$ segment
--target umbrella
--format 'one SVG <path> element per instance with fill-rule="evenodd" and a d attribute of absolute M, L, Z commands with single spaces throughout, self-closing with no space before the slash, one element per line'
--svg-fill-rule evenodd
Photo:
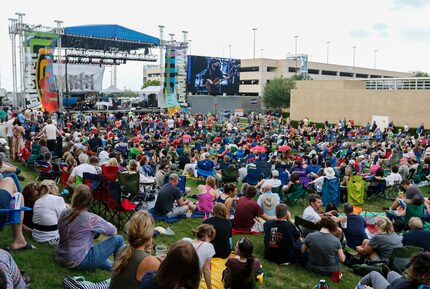
<path fill-rule="evenodd" d="M 261 146 L 256 146 L 250 150 L 253 152 L 259 152 L 259 153 L 267 151 L 265 150 L 267 149 Z"/>
<path fill-rule="evenodd" d="M 283 151 L 287 151 L 291 150 L 291 147 L 287 145 L 283 145 L 279 147 L 278 150 L 278 151 L 283 152 Z"/>

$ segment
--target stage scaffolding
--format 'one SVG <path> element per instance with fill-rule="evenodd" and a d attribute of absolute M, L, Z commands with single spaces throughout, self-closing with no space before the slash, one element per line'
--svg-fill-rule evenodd
<path fill-rule="evenodd" d="M 26 103 L 25 99 L 26 95 L 25 74 L 25 58 L 24 33 L 29 32 L 37 32 L 55 34 L 58 36 L 56 45 L 53 49 L 53 62 L 58 63 L 63 63 L 65 68 L 66 78 L 65 83 L 58 81 L 57 85 L 59 96 L 59 107 L 62 108 L 63 92 L 68 96 L 67 85 L 67 63 L 73 63 L 112 66 L 114 67 L 114 85 L 117 86 L 116 79 L 117 79 L 116 66 L 130 61 L 153 62 L 158 62 L 158 55 L 152 53 L 151 49 L 159 45 L 161 53 L 163 47 L 181 47 L 186 49 L 188 43 L 178 42 L 173 40 L 167 41 L 160 40 L 153 38 L 160 42 L 147 42 L 114 38 L 110 39 L 106 38 L 88 35 L 82 35 L 66 34 L 63 26 L 63 22 L 56 20 L 56 26 L 54 27 L 24 23 L 24 13 L 16 13 L 17 18 L 9 18 L 9 32 L 12 48 L 12 67 L 13 89 L 13 97 L 14 107 L 21 109 L 26 108 Z M 186 39 L 186 33 L 184 33 L 184 39 Z M 17 59 L 20 63 L 18 68 Z M 83 46 L 79 48 L 79 43 Z M 87 47 L 90 42 L 90 48 Z"/>

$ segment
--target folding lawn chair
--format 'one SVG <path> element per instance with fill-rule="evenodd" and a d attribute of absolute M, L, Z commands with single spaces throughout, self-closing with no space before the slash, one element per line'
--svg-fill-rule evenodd
<path fill-rule="evenodd" d="M 322 201 L 324 206 L 326 206 L 329 204 L 333 204 L 337 207 L 339 207 L 340 203 L 340 184 L 339 179 L 335 178 L 329 179 L 325 178 L 323 184 L 322 191 Z"/>
<path fill-rule="evenodd" d="M 316 231 L 320 230 L 319 229 L 318 225 L 308 221 L 299 216 L 298 217 L 296 214 L 294 223 L 295 225 L 299 230 L 304 238 L 310 233 Z"/>
<path fill-rule="evenodd" d="M 242 182 L 245 183 L 247 183 L 254 186 L 258 184 L 262 177 L 262 174 L 260 170 L 255 168 L 248 168 L 247 170 L 247 174 L 243 180 Z"/>
<path fill-rule="evenodd" d="M 91 206 L 91 210 L 98 215 L 102 216 L 106 216 L 107 205 L 106 202 L 107 196 L 107 192 L 104 186 L 103 180 L 100 175 L 84 172 L 83 175 L 82 182 L 89 187 L 92 193 L 93 198 L 93 202 Z"/>
<path fill-rule="evenodd" d="M 347 185 L 348 199 L 348 203 L 349 203 L 355 206 L 361 206 L 364 204 L 365 186 L 365 181 L 362 176 L 358 175 L 355 175 L 351 176 L 349 181 Z"/>
<path fill-rule="evenodd" d="M 296 184 L 293 184 L 290 188 L 290 189 L 287 193 L 286 198 L 286 202 L 291 205 L 291 204 L 298 203 L 300 202 L 301 206 L 304 206 L 304 201 L 308 194 L 306 190 L 302 184 L 300 183 Z"/>
<path fill-rule="evenodd" d="M 256 163 L 256 167 L 261 171 L 263 179 L 264 178 L 270 178 L 271 176 L 271 164 L 268 162 L 264 161 L 260 161 Z"/>

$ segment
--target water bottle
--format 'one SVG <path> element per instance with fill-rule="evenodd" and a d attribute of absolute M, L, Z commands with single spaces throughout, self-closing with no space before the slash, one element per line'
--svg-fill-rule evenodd
<path fill-rule="evenodd" d="M 321 289 L 329 289 L 329 287 L 326 281 L 324 280 L 320 280 L 318 288 Z"/>
<path fill-rule="evenodd" d="M 15 209 L 15 197 L 12 197 L 10 201 L 10 209 Z"/>

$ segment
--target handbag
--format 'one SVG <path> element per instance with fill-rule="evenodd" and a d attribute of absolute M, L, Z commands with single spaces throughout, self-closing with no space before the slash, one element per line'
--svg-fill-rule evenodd
<path fill-rule="evenodd" d="M 108 289 L 110 284 L 110 279 L 105 280 L 100 282 L 94 283 L 84 280 L 86 279 L 82 276 L 76 276 L 74 277 L 66 276 L 63 281 L 64 287 L 66 289 Z"/>

